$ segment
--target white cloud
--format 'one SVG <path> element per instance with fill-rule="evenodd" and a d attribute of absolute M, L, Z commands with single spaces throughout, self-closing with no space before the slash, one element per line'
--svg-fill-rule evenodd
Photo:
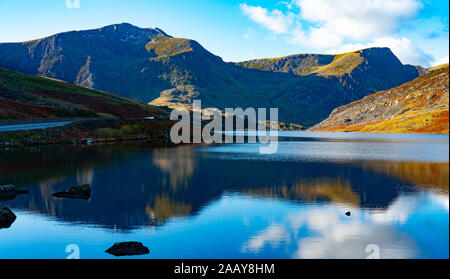
<path fill-rule="evenodd" d="M 368 43 L 362 44 L 364 43 L 348 44 L 344 45 L 338 48 L 328 50 L 325 52 L 335 54 L 348 52 L 366 48 L 375 47 L 389 47 L 395 55 L 399 58 L 402 63 L 406 64 L 419 65 L 427 67 L 432 64 L 433 58 L 431 55 L 427 54 L 415 45 L 414 45 L 410 39 L 404 37 L 399 39 L 391 37 L 379 37 Z"/>
<path fill-rule="evenodd" d="M 290 8 L 295 7 L 300 11 L 296 15 L 291 11 L 285 14 L 278 10 L 269 11 L 262 7 L 257 7 L 241 4 L 241 10 L 252 20 L 265 27 L 276 34 L 284 34 L 289 43 L 318 50 L 341 49 L 353 50 L 371 46 L 377 46 L 390 47 L 395 54 L 405 63 L 424 65 L 429 65 L 433 58 L 418 48 L 407 38 L 395 39 L 393 34 L 403 22 L 401 21 L 415 16 L 422 7 L 422 3 L 418 0 L 293 0 L 289 2 L 281 2 L 287 4 Z"/>
<path fill-rule="evenodd" d="M 243 13 L 248 16 L 255 22 L 261 25 L 276 34 L 283 34 L 288 32 L 293 22 L 292 20 L 292 16 L 283 14 L 280 10 L 274 10 L 270 13 L 267 9 L 257 6 L 250 6 L 246 4 L 241 4 L 240 7 Z"/>
<path fill-rule="evenodd" d="M 449 63 L 449 55 L 446 56 L 439 59 L 434 60 L 431 64 L 431 66 L 436 66 L 441 65 L 447 63 Z"/>
<path fill-rule="evenodd" d="M 290 239 L 288 232 L 286 231 L 284 227 L 276 225 L 271 225 L 266 229 L 262 232 L 256 236 L 250 239 L 248 243 L 243 247 L 243 251 L 245 252 L 249 251 L 256 252 L 263 248 L 269 243 L 274 247 L 278 246 L 283 242 L 288 243 Z"/>
<path fill-rule="evenodd" d="M 250 40 L 254 37 L 254 33 L 253 29 L 249 28 L 248 28 L 246 33 L 243 36 L 244 39 L 246 40 Z"/>
<path fill-rule="evenodd" d="M 375 36 L 383 36 L 395 30 L 402 19 L 408 18 L 416 14 L 422 5 L 416 0 L 297 0 L 295 2 L 300 9 L 300 17 L 305 20 L 317 24 L 322 33 L 332 33 L 347 39 L 362 40 Z"/>
<path fill-rule="evenodd" d="M 294 4 L 295 0 L 291 0 L 290 2 L 284 1 L 279 2 L 278 4 L 280 4 L 286 6 L 286 8 L 290 9 L 289 10 L 293 9 Z"/>
<path fill-rule="evenodd" d="M 324 49 L 330 46 L 337 46 L 341 45 L 342 41 L 342 37 L 334 33 L 327 29 L 321 28 L 311 28 L 308 34 L 299 28 L 292 32 L 292 36 L 288 40 L 290 43 L 304 46 L 308 46 L 312 47 L 316 49 Z"/>

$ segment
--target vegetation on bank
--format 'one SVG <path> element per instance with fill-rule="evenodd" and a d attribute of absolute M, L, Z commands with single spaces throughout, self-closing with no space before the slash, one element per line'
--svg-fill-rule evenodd
<path fill-rule="evenodd" d="M 297 131 L 304 130 L 304 127 L 298 124 L 292 123 L 288 123 L 280 122 L 279 125 L 279 130 Z M 270 128 L 269 126 L 268 130 Z"/>
<path fill-rule="evenodd" d="M 94 120 L 80 121 L 61 127 L 57 127 L 40 130 L 9 132 L 0 133 L 0 146 L 18 146 L 37 145 L 60 144 L 82 144 L 100 142 L 108 142 L 138 140 L 163 139 L 169 140 L 170 132 L 173 122 L 169 120 L 130 120 L 111 119 L 109 120 Z"/>
<path fill-rule="evenodd" d="M 140 132 L 141 128 L 139 124 L 135 124 L 131 125 L 125 125 L 121 127 L 118 129 L 111 128 L 109 127 L 95 129 L 97 134 L 100 138 L 121 138 L 129 136 L 136 136 L 140 134 Z"/>

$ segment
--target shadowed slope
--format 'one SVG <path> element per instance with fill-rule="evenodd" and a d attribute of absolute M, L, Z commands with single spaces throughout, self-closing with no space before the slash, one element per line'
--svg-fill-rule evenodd
<path fill-rule="evenodd" d="M 388 89 L 414 79 L 419 75 L 427 72 L 427 70 L 422 68 L 409 65 L 403 65 L 389 48 L 370 48 L 352 52 L 334 55 L 310 54 L 302 54 L 289 56 L 280 58 L 262 59 L 253 60 L 237 63 L 238 66 L 264 71 L 288 73 L 299 76 L 310 75 L 315 75 L 325 77 L 335 77 L 352 98 L 360 98 L 368 94 L 384 89 Z"/>

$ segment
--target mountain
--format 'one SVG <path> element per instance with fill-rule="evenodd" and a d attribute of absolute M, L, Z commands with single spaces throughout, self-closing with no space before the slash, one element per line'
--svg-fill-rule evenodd
<path fill-rule="evenodd" d="M 336 108 L 327 119 L 312 128 L 311 130 L 322 131 L 348 131 L 371 132 L 403 132 L 426 133 L 449 133 L 449 69 L 448 65 L 424 75 L 412 81 L 386 91 L 379 92 L 375 94 L 367 96 L 362 99 L 340 107 Z"/>
<path fill-rule="evenodd" d="M 220 109 L 228 107 L 278 107 L 280 121 L 300 123 L 304 126 L 311 126 L 326 118 L 335 107 L 346 104 L 369 94 L 394 87 L 418 77 L 424 69 L 402 64 L 388 48 L 374 48 L 341 55 L 299 55 L 275 59 L 256 60 L 239 63 L 226 63 L 219 57 L 206 50 L 196 41 L 180 38 L 173 38 L 157 28 L 141 28 L 124 23 L 93 30 L 68 32 L 29 42 L 0 44 L 0 66 L 16 71 L 63 80 L 83 86 L 113 93 L 153 104 L 175 107 L 189 105 L 193 99 L 201 99 L 203 107 L 216 107 Z"/>
<path fill-rule="evenodd" d="M 287 73 L 298 76 L 315 75 L 328 78 L 335 77 L 352 98 L 360 98 L 366 95 L 370 92 L 374 92 L 382 88 L 387 89 L 411 80 L 429 71 L 421 67 L 409 65 L 403 65 L 397 57 L 393 54 L 389 48 L 370 48 L 357 51 L 335 55 L 307 54 L 294 55 L 280 58 L 261 59 L 253 60 L 237 63 L 238 66 L 265 71 Z"/>
<path fill-rule="evenodd" d="M 97 117 L 140 118 L 150 116 L 156 116 L 162 113 L 162 109 L 156 107 L 152 107 L 134 100 L 121 97 L 111 94 L 78 86 L 66 82 L 19 73 L 0 68 L 0 119 L 21 119 L 44 118 L 71 117 Z"/>

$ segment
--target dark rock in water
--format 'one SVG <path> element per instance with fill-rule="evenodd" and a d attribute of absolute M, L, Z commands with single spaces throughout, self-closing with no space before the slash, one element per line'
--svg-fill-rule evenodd
<path fill-rule="evenodd" d="M 16 191 L 16 189 L 14 185 L 2 185 L 4 186 L 0 186 L 0 194 L 8 193 Z"/>
<path fill-rule="evenodd" d="M 90 199 L 91 191 L 91 186 L 88 184 L 83 184 L 85 185 L 74 186 L 64 191 L 55 193 L 51 195 L 53 196 L 61 198 L 83 199 Z"/>
<path fill-rule="evenodd" d="M 8 208 L 6 206 L 0 205 L 0 229 L 5 228 L 9 228 L 15 220 L 16 219 L 16 215 Z"/>
<path fill-rule="evenodd" d="M 26 190 L 21 190 L 17 189 L 14 185 L 2 185 L 4 186 L 0 186 L 0 200 L 6 200 L 15 198 L 18 194 L 25 194 L 29 192 Z"/>
<path fill-rule="evenodd" d="M 351 212 L 346 212 L 345 214 L 346 216 L 350 216 L 351 214 Z"/>
<path fill-rule="evenodd" d="M 123 256 L 142 255 L 147 254 L 149 253 L 149 249 L 139 242 L 123 242 L 121 243 L 115 243 L 112 247 L 105 251 L 107 253 L 111 254 L 115 256 Z"/>

